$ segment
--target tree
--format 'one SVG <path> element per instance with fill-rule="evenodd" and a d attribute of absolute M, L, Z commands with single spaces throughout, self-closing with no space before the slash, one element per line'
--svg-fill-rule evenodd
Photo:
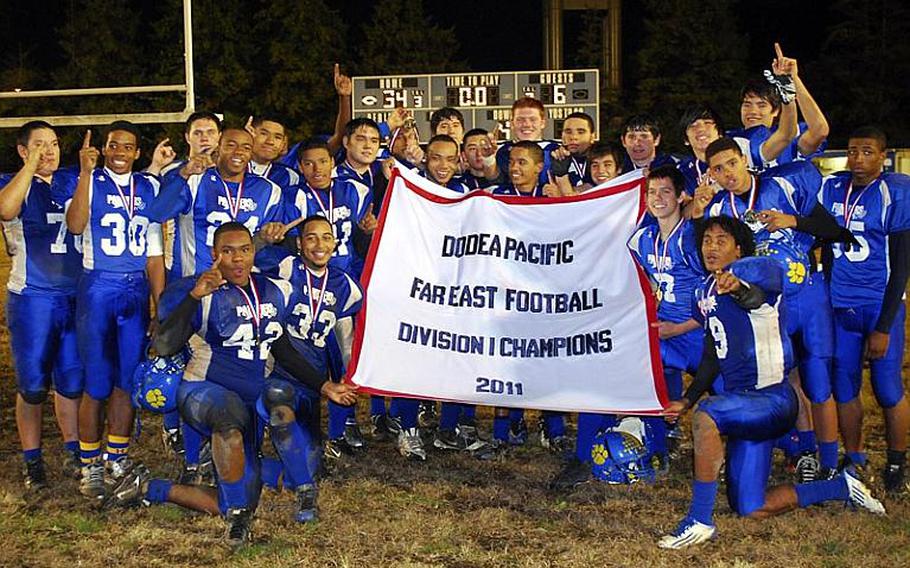
<path fill-rule="evenodd" d="M 371 22 L 363 28 L 364 38 L 360 52 L 360 61 L 358 72 L 365 75 L 429 73 L 467 70 L 467 64 L 460 59 L 456 59 L 460 46 L 453 29 L 439 27 L 426 16 L 422 0 L 379 0 L 376 4 Z"/>
<path fill-rule="evenodd" d="M 645 23 L 646 37 L 638 57 L 640 79 L 630 106 L 640 112 L 649 112 L 661 122 L 664 132 L 662 146 L 681 147 L 681 137 L 676 128 L 679 116 L 687 106 L 703 101 L 711 102 L 723 116 L 738 117 L 739 92 L 747 74 L 745 62 L 748 37 L 736 30 L 735 3 L 724 0 L 647 0 L 646 5 L 649 16 Z"/>
<path fill-rule="evenodd" d="M 255 36 L 270 39 L 260 58 L 264 64 L 258 67 L 262 73 L 257 78 L 258 90 L 252 101 L 251 111 L 276 113 L 285 119 L 294 134 L 299 137 L 307 137 L 317 133 L 332 132 L 337 106 L 337 101 L 333 83 L 333 64 L 339 62 L 344 70 L 350 68 L 351 63 L 346 55 L 346 26 L 338 12 L 329 8 L 323 0 L 276 0 L 268 4 L 257 20 Z"/>
<path fill-rule="evenodd" d="M 834 141 L 843 145 L 852 129 L 865 124 L 877 124 L 886 129 L 891 146 L 910 144 L 910 119 L 905 111 L 910 90 L 910 22 L 910 8 L 903 1 L 889 0 L 840 0 L 833 9 L 841 17 L 841 21 L 829 27 L 818 66 L 810 67 L 813 91 L 817 91 L 820 104 L 828 117 Z M 836 101 L 840 104 L 828 105 L 827 101 Z"/>

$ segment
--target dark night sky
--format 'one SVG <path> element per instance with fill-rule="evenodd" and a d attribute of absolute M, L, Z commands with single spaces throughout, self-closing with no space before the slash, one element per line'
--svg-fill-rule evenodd
<path fill-rule="evenodd" d="M 542 36 L 542 0 L 507 2 L 470 0 L 424 0 L 425 9 L 435 23 L 443 27 L 453 27 L 461 44 L 461 56 L 474 71 L 532 70 L 543 67 Z M 767 66 L 773 54 L 772 41 L 781 40 L 787 54 L 802 60 L 812 60 L 820 48 L 828 19 L 825 4 L 800 0 L 767 0 L 762 2 L 739 1 L 740 22 L 730 22 L 749 35 L 749 66 L 757 70 Z M 33 46 L 35 60 L 51 66 L 60 63 L 60 54 L 54 42 L 34 43 L 34 30 L 55 28 L 64 21 L 66 0 L 44 2 L 39 10 L 31 0 L 4 0 L 6 23 L 0 27 L 5 32 L 1 37 L 22 40 Z M 634 65 L 634 59 L 643 31 L 643 7 L 638 1 L 628 0 L 623 3 L 623 62 L 625 70 Z M 342 0 L 333 4 L 343 15 L 352 31 L 351 45 L 357 42 L 356 29 L 373 15 L 363 0 Z M 572 16 L 567 16 L 565 28 L 566 36 L 570 36 Z M 4 50 L 7 57 L 16 57 L 8 50 Z M 154 0 L 136 0 L 151 4 Z"/>

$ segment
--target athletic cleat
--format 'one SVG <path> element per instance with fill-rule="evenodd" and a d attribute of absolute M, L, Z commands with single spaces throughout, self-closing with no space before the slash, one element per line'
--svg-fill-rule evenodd
<path fill-rule="evenodd" d="M 177 483 L 183 485 L 201 485 L 201 480 L 198 469 L 198 465 L 194 464 L 186 464 L 181 470 L 177 479 Z"/>
<path fill-rule="evenodd" d="M 657 543 L 658 547 L 665 549 L 679 549 L 705 542 L 713 538 L 716 533 L 716 527 L 712 525 L 706 525 L 688 516 L 686 516 L 672 533 L 661 538 Z"/>
<path fill-rule="evenodd" d="M 72 452 L 68 451 L 64 451 L 62 462 L 62 471 L 65 476 L 75 479 L 81 479 L 81 459 L 78 450 Z"/>
<path fill-rule="evenodd" d="M 299 486 L 296 491 L 297 505 L 297 510 L 294 517 L 297 523 L 304 523 L 316 521 L 318 517 L 317 499 L 318 493 L 317 487 L 313 482 Z"/>
<path fill-rule="evenodd" d="M 386 425 L 389 431 L 393 437 L 397 438 L 400 434 L 402 430 L 401 421 L 400 417 L 386 416 Z"/>
<path fill-rule="evenodd" d="M 886 493 L 893 495 L 907 491 L 909 486 L 905 479 L 905 464 L 887 464 L 882 473 L 884 486 Z"/>
<path fill-rule="evenodd" d="M 481 439 L 474 418 L 468 418 L 463 421 L 457 423 L 455 431 L 458 436 L 462 440 L 465 447 L 470 446 Z"/>
<path fill-rule="evenodd" d="M 866 465 L 864 464 L 860 465 L 853 462 L 848 456 L 844 455 L 841 459 L 836 470 L 840 473 L 848 470 L 852 476 L 864 483 L 870 483 L 872 480 L 868 474 Z"/>
<path fill-rule="evenodd" d="M 386 441 L 391 439 L 395 436 L 390 430 L 388 424 L 388 420 L 386 416 L 381 414 L 370 415 L 370 419 L 372 427 L 371 435 L 374 440 L 381 441 Z"/>
<path fill-rule="evenodd" d="M 128 457 L 124 457 L 114 462 L 108 462 L 106 465 L 106 483 L 110 488 L 116 485 L 127 475 L 128 475 L 137 464 Z"/>
<path fill-rule="evenodd" d="M 556 491 L 569 491 L 593 479 L 592 467 L 591 464 L 582 462 L 575 457 L 565 464 L 555 478 L 553 478 L 549 484 L 550 489 Z"/>
<path fill-rule="evenodd" d="M 419 405 L 418 416 L 418 424 L 420 428 L 427 429 L 432 429 L 438 427 L 438 415 L 435 401 L 421 401 Z"/>
<path fill-rule="evenodd" d="M 161 432 L 164 449 L 166 454 L 178 457 L 185 454 L 182 432 L 180 428 L 163 428 Z"/>
<path fill-rule="evenodd" d="M 478 439 L 463 449 L 471 454 L 472 457 L 481 460 L 493 460 L 499 458 L 502 454 L 502 452 L 498 445 L 481 439 Z"/>
<path fill-rule="evenodd" d="M 424 445 L 417 428 L 403 429 L 398 436 L 398 449 L 402 456 L 411 459 L 425 461 L 427 456 Z"/>
<path fill-rule="evenodd" d="M 353 456 L 355 453 L 343 436 L 339 438 L 326 440 L 324 447 L 324 455 L 326 459 L 331 459 L 336 460 L 341 459 L 346 456 Z"/>
<path fill-rule="evenodd" d="M 359 426 L 356 421 L 356 419 L 350 418 L 346 422 L 344 428 L 343 437 L 350 447 L 357 449 L 364 448 L 366 444 L 362 433 Z"/>
<path fill-rule="evenodd" d="M 26 461 L 23 469 L 24 479 L 24 483 L 27 489 L 31 491 L 36 491 L 45 488 L 47 484 L 47 478 L 43 458 L 39 457 L 37 459 Z"/>
<path fill-rule="evenodd" d="M 458 436 L 455 430 L 438 430 L 435 434 L 433 444 L 434 447 L 438 449 L 460 451 L 467 448 L 462 437 Z"/>
<path fill-rule="evenodd" d="M 880 501 L 872 496 L 871 492 L 865 484 L 852 472 L 848 469 L 845 469 L 842 474 L 846 482 L 849 493 L 849 503 L 855 508 L 862 508 L 874 514 L 884 515 L 886 512 L 884 507 Z"/>
<path fill-rule="evenodd" d="M 80 485 L 80 493 L 89 498 L 99 500 L 103 499 L 105 495 L 105 466 L 103 462 L 99 460 L 83 466 L 82 471 Z"/>
<path fill-rule="evenodd" d="M 229 509 L 225 517 L 227 526 L 225 534 L 225 542 L 232 548 L 237 548 L 246 544 L 250 541 L 251 535 L 252 514 L 249 509 Z"/>
<path fill-rule="evenodd" d="M 795 472 L 796 478 L 796 482 L 802 484 L 813 482 L 819 479 L 820 465 L 814 453 L 803 453 L 796 462 Z"/>
<path fill-rule="evenodd" d="M 203 443 L 200 449 L 198 467 L 198 485 L 214 487 L 216 483 L 215 478 L 215 471 L 212 453 L 211 442 L 208 438 Z"/>
<path fill-rule="evenodd" d="M 523 418 L 521 420 L 510 423 L 508 438 L 509 445 L 522 445 L 526 443 L 528 438 L 528 429 L 527 424 Z"/>
<path fill-rule="evenodd" d="M 556 454 L 566 456 L 574 453 L 574 449 L 572 441 L 568 436 L 557 436 L 549 440 L 549 449 Z"/>
<path fill-rule="evenodd" d="M 682 446 L 684 438 L 684 433 L 677 423 L 668 428 L 667 434 L 668 458 L 672 461 L 678 461 L 682 456 Z"/>
<path fill-rule="evenodd" d="M 143 498 L 144 498 L 151 475 L 149 469 L 143 464 L 139 463 L 134 466 L 117 480 L 117 483 L 113 486 L 102 504 L 103 508 L 111 508 L 115 507 L 128 508 L 140 505 L 144 503 Z"/>

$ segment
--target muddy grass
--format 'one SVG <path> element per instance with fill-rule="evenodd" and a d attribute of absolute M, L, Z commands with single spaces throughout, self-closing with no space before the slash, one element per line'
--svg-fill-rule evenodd
<path fill-rule="evenodd" d="M 534 446 L 516 449 L 503 462 L 480 462 L 465 456 L 432 451 L 426 464 L 406 462 L 390 444 L 375 443 L 356 459 L 337 464 L 320 486 L 321 521 L 302 527 L 292 522 L 293 500 L 289 493 L 266 492 L 255 522 L 252 545 L 233 554 L 221 544 L 222 520 L 167 506 L 108 512 L 95 511 L 77 492 L 77 482 L 60 475 L 60 444 L 49 406 L 45 418 L 45 455 L 49 466 L 50 488 L 36 496 L 25 494 L 22 484 L 13 406 L 15 390 L 4 317 L 0 331 L 0 566 L 247 566 L 332 566 L 336 567 L 435 566 L 458 568 L 505 566 L 686 566 L 727 567 L 910 566 L 910 500 L 885 500 L 889 513 L 885 518 L 847 511 L 840 505 L 817 507 L 759 523 L 733 517 L 720 494 L 717 518 L 718 539 L 693 551 L 663 552 L 654 547 L 657 538 L 675 525 L 688 506 L 691 459 L 682 459 L 659 484 L 615 487 L 592 482 L 567 495 L 546 491 L 547 480 L 558 471 L 559 461 L 545 450 Z M 161 450 L 159 418 L 146 418 L 143 433 L 132 452 L 158 475 L 170 475 L 173 469 Z M 865 429 L 874 473 L 884 462 L 881 418 L 868 391 L 863 393 L 869 410 Z M 9 260 L 0 252 L 0 282 L 6 282 Z M 777 481 L 787 480 L 780 462 L 773 471 Z M 489 428 L 489 415 L 481 412 L 481 424 Z M 873 488 L 880 493 L 880 482 L 873 480 Z"/>

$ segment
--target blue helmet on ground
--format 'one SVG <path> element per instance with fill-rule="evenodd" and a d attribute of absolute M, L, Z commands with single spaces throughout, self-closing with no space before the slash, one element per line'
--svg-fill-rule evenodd
<path fill-rule="evenodd" d="M 142 362 L 137 366 L 133 379 L 133 385 L 132 402 L 135 407 L 158 413 L 167 413 L 177 409 L 177 390 L 182 379 L 186 361 L 185 356 L 182 352 L 168 357 L 152 357 Z"/>
<path fill-rule="evenodd" d="M 649 424 L 636 417 L 625 417 L 616 426 L 600 433 L 596 436 L 592 449 L 592 470 L 595 477 L 611 484 L 631 484 L 642 480 L 653 482 L 656 476 L 655 462 L 656 456 L 653 451 L 653 436 Z"/>

